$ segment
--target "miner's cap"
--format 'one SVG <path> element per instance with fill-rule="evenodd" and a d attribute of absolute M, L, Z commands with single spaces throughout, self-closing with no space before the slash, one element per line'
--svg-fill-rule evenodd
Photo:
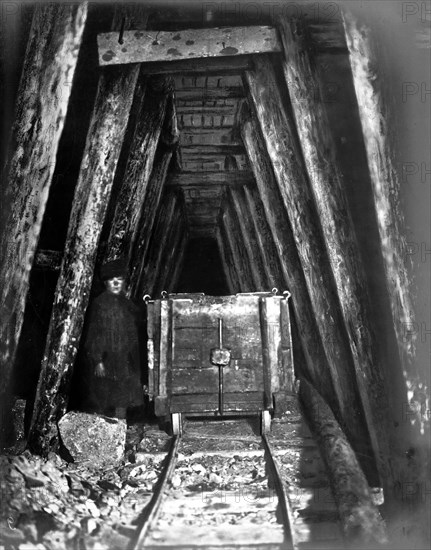
<path fill-rule="evenodd" d="M 114 260 L 106 262 L 101 266 L 100 271 L 100 276 L 102 281 L 104 281 L 116 277 L 127 277 L 127 263 L 123 258 L 119 258 Z"/>

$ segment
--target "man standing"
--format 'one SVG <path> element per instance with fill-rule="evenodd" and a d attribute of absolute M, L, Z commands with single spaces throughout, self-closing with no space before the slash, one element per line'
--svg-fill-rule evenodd
<path fill-rule="evenodd" d="M 139 308 L 125 296 L 125 281 L 127 270 L 125 262 L 120 259 L 105 263 L 101 269 L 101 278 L 107 289 L 93 301 L 90 307 L 87 329 L 84 342 L 84 350 L 90 372 L 88 374 L 92 407 L 95 412 L 119 418 L 126 418 L 126 408 L 143 406 L 143 395 L 141 377 L 139 339 L 140 324 L 139 319 Z"/>

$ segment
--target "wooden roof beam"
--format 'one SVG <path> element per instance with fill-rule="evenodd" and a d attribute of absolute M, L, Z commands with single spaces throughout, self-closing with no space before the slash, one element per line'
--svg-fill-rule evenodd
<path fill-rule="evenodd" d="M 111 65 L 137 63 L 174 61 L 187 59 L 208 58 L 263 53 L 277 52 L 281 50 L 275 28 L 266 26 L 253 26 L 251 27 L 230 27 L 199 29 L 187 29 L 173 32 L 167 31 L 140 31 L 134 30 L 123 32 L 121 44 L 118 32 L 98 34 L 99 65 Z"/>
<path fill-rule="evenodd" d="M 168 180 L 167 185 L 174 186 L 183 186 L 187 187 L 194 186 L 219 185 L 238 186 L 245 185 L 254 179 L 253 171 L 248 170 L 239 170 L 235 171 L 193 172 L 181 172 L 172 174 Z"/>

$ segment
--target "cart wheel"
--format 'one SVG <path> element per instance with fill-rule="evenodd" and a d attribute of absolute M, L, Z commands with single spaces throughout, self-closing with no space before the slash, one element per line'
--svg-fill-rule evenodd
<path fill-rule="evenodd" d="M 171 418 L 172 427 L 172 431 L 174 435 L 181 435 L 182 433 L 182 417 L 181 413 L 172 413 Z"/>
<path fill-rule="evenodd" d="M 271 416 L 269 411 L 268 410 L 264 410 L 261 414 L 261 433 L 262 435 L 266 434 L 270 432 L 271 424 Z"/>

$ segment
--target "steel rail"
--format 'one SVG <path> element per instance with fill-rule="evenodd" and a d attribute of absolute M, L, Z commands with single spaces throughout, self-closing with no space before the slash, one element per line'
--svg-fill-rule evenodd
<path fill-rule="evenodd" d="M 282 519 L 287 541 L 290 542 L 290 548 L 294 550 L 298 550 L 299 548 L 294 529 L 294 516 L 292 506 L 282 477 L 276 459 L 274 458 L 272 450 L 266 435 L 262 434 L 261 436 L 263 441 L 268 463 L 269 464 L 281 511 Z"/>
<path fill-rule="evenodd" d="M 160 476 L 158 484 L 150 501 L 146 510 L 146 516 L 140 529 L 138 532 L 134 542 L 131 546 L 132 550 L 140 550 L 144 548 L 149 533 L 157 521 L 162 502 L 165 496 L 167 486 L 171 480 L 175 469 L 178 455 L 178 450 L 181 438 L 180 434 L 172 437 L 170 449 L 166 457 L 166 463 Z"/>

